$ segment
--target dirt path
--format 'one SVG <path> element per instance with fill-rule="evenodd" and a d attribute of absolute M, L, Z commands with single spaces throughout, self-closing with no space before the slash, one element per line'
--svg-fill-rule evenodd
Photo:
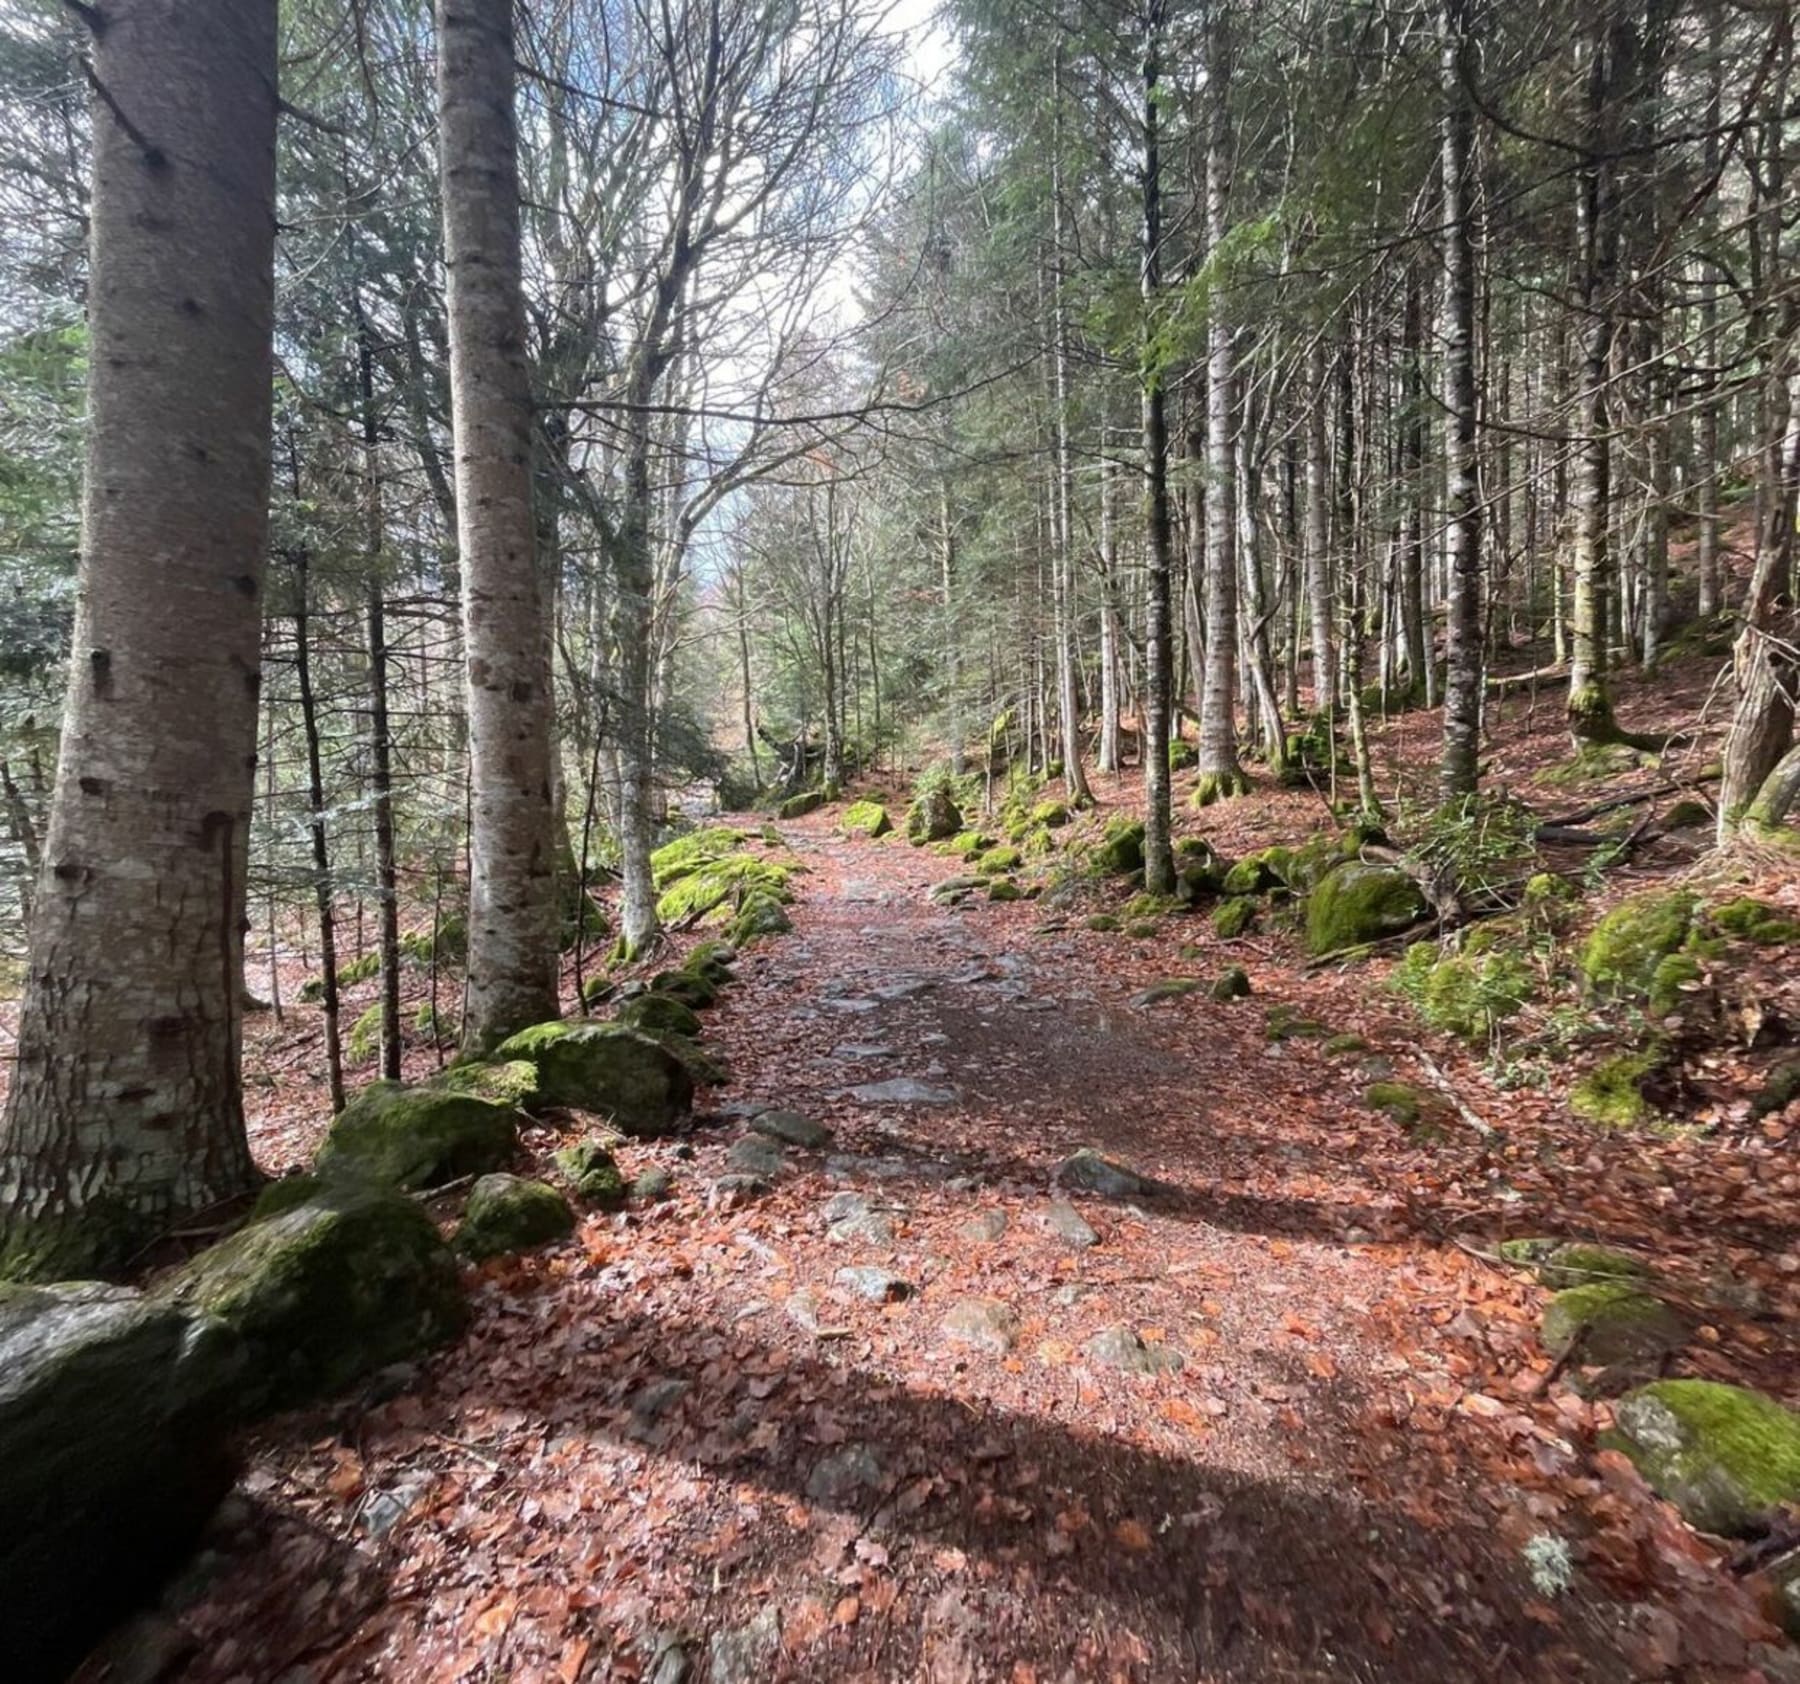
<path fill-rule="evenodd" d="M 1512 1341 L 1530 1311 L 1430 1229 L 1403 1138 L 1376 1156 L 1352 1094 L 1405 1051 L 1403 1025 L 1362 1053 L 1267 1034 L 1269 1005 L 1324 1014 L 1330 992 L 1252 944 L 1193 951 L 1182 972 L 1209 978 L 1228 957 L 1246 959 L 1259 994 L 1225 1005 L 1202 993 L 1144 1008 L 1129 1002 L 1175 955 L 1074 929 L 1047 929 L 1041 906 L 933 903 L 927 892 L 954 864 L 902 846 L 841 842 L 816 821 L 789 833 L 808 870 L 793 936 L 750 953 L 707 1027 L 736 1074 L 692 1144 L 640 1150 L 626 1167 L 670 1170 L 669 1202 L 586 1223 L 575 1245 L 494 1268 L 478 1286 L 474 1330 L 389 1399 L 290 1421 L 270 1438 L 221 1540 L 224 1574 L 188 1621 L 201 1643 L 188 1680 L 681 1679 L 1608 1680 L 1644 1677 L 1667 1612 L 1606 1595 L 1586 1573 L 1560 1598 L 1533 1589 L 1521 1551 L 1533 1534 L 1562 1535 L 1579 1499 L 1606 1498 L 1575 1447 L 1586 1420 L 1499 1390 L 1471 1352 Z M 1110 1199 L 1056 1187 L 1057 1164 L 1087 1145 L 1164 1184 L 1155 1193 Z M 833 1129 L 830 1145 L 769 1163 L 742 1120 L 767 1105 L 794 1110 Z"/>

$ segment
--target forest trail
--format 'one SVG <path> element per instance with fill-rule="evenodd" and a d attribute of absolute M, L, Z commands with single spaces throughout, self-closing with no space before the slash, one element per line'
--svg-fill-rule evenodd
<path fill-rule="evenodd" d="M 182 1679 L 700 1679 L 1621 1679 L 1654 1675 L 1673 1643 L 1699 1678 L 1740 1677 L 1756 1622 L 1664 1509 L 1577 1449 L 1592 1415 L 1570 1394 L 1539 1398 L 1535 1290 L 1455 1243 L 1459 1206 L 1520 1199 L 1473 1128 L 1415 1143 L 1356 1104 L 1371 1073 L 1415 1074 L 1416 1032 L 1341 974 L 1305 974 L 1269 942 L 1219 943 L 1204 925 L 1179 972 L 1206 979 L 1234 959 L 1251 970 L 1251 999 L 1132 1001 L 1171 967 L 1173 938 L 1122 946 L 1031 903 L 942 905 L 929 892 L 957 863 L 902 844 L 845 841 L 822 815 L 785 831 L 805 867 L 792 937 L 750 949 L 707 1026 L 734 1073 L 688 1141 L 626 1146 L 625 1171 L 668 1171 L 669 1200 L 587 1220 L 571 1245 L 487 1266 L 467 1338 L 388 1390 L 274 1425 L 223 1531 L 221 1572 L 185 1623 L 201 1644 Z M 1058 1164 L 1089 1146 L 1163 1185 L 1144 1196 L 1105 1198 L 1056 1184 Z M 1532 1536 L 1580 1527 L 1586 1568 L 1570 1595 L 1534 1590 L 1523 1552 Z M 747 1124 L 771 1106 L 830 1128 L 821 1148 L 779 1147 Z M 1365 1047 L 1321 1035 L 1353 1009 Z M 1271 1011 L 1316 1027 L 1271 1039 Z"/>

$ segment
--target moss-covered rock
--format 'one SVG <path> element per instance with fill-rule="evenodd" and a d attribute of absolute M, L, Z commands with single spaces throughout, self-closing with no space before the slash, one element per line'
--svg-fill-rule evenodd
<path fill-rule="evenodd" d="M 1610 1279 L 1568 1288 L 1556 1293 L 1545 1306 L 1541 1327 L 1543 1343 L 1551 1355 L 1559 1358 L 1574 1352 L 1583 1364 L 1599 1366 L 1654 1360 L 1679 1347 L 1688 1337 L 1688 1329 L 1677 1312 L 1633 1281 Z"/>
<path fill-rule="evenodd" d="M 1108 821 L 1094 850 L 1094 860 L 1100 870 L 1110 875 L 1126 876 L 1142 871 L 1144 864 L 1145 825 L 1121 815 Z"/>
<path fill-rule="evenodd" d="M 1356 1033 L 1341 1033 L 1332 1036 L 1325 1041 L 1323 1049 L 1328 1056 L 1341 1057 L 1368 1051 L 1368 1043 L 1364 1037 Z"/>
<path fill-rule="evenodd" d="M 1131 997 L 1130 1004 L 1140 1009 L 1150 1007 L 1166 1001 L 1181 998 L 1199 991 L 1203 985 L 1198 979 L 1186 978 L 1166 978 L 1158 981 L 1139 991 Z"/>
<path fill-rule="evenodd" d="M 794 926 L 781 900 L 773 896 L 753 893 L 744 900 L 728 929 L 728 937 L 733 946 L 740 949 L 751 945 L 762 938 L 790 933 Z"/>
<path fill-rule="evenodd" d="M 1653 1018 L 1669 1015 L 1679 1003 L 1681 985 L 1697 977 L 1700 967 L 1686 949 L 1693 934 L 1699 898 L 1687 890 L 1657 890 L 1636 896 L 1620 904 L 1602 918 L 1581 948 L 1578 964 L 1585 984 L 1593 994 L 1642 1004 Z"/>
<path fill-rule="evenodd" d="M 701 918 L 723 923 L 751 897 L 766 897 L 782 903 L 792 899 L 790 884 L 795 867 L 755 855 L 737 852 L 702 865 L 682 875 L 659 898 L 656 909 L 659 922 L 665 926 L 679 926 Z"/>
<path fill-rule="evenodd" d="M 730 1072 L 724 1061 L 702 1042 L 692 1037 L 667 1032 L 656 1035 L 655 1039 L 679 1060 L 696 1087 L 722 1085 L 730 1079 Z"/>
<path fill-rule="evenodd" d="M 1019 884 L 1010 877 L 995 877 L 988 882 L 987 897 L 991 902 L 1016 902 L 1023 898 L 1023 892 Z"/>
<path fill-rule="evenodd" d="M 1604 1060 L 1572 1086 L 1568 1101 L 1571 1112 L 1583 1119 L 1608 1127 L 1631 1128 L 1656 1122 L 1659 1112 L 1650 1095 L 1650 1088 L 1663 1071 L 1668 1055 L 1658 1046 L 1637 1052 L 1617 1054 Z"/>
<path fill-rule="evenodd" d="M 471 1093 L 430 1086 L 415 1087 L 385 1080 L 366 1087 L 333 1120 L 314 1163 L 317 1173 L 331 1184 L 350 1182 L 407 1190 L 430 1188 L 467 1175 L 483 1173 L 507 1163 L 517 1146 L 517 1129 L 525 1120 L 517 1107 Z"/>
<path fill-rule="evenodd" d="M 1603 1280 L 1644 1282 L 1652 1278 L 1654 1272 L 1646 1263 L 1630 1254 L 1602 1245 L 1579 1242 L 1564 1242 L 1555 1245 L 1535 1263 L 1538 1279 L 1549 1288 L 1563 1289 Z"/>
<path fill-rule="evenodd" d="M 1268 1008 L 1266 1015 L 1266 1036 L 1269 1041 L 1278 1043 L 1293 1039 L 1308 1039 L 1325 1040 L 1331 1036 L 1332 1030 L 1323 1022 L 1300 1013 L 1291 1005 L 1277 1004 Z"/>
<path fill-rule="evenodd" d="M 587 1202 L 607 1206 L 623 1204 L 626 1190 L 624 1179 L 610 1150 L 598 1139 L 586 1138 L 555 1151 L 553 1159 L 558 1171 L 578 1197 Z"/>
<path fill-rule="evenodd" d="M 1426 1097 L 1409 1084 L 1392 1080 L 1380 1080 L 1368 1084 L 1364 1091 L 1364 1103 L 1369 1109 L 1388 1116 L 1391 1121 L 1404 1128 L 1409 1128 L 1418 1122 L 1426 1106 Z"/>
<path fill-rule="evenodd" d="M 747 846 L 750 838 L 745 832 L 722 826 L 712 826 L 690 831 L 663 844 L 651 853 L 652 884 L 659 894 L 687 876 L 710 866 Z"/>
<path fill-rule="evenodd" d="M 79 1283 L 48 1287 L 0 1286 L 0 1630 L 7 1677 L 25 1684 L 64 1678 L 107 1626 L 183 1558 L 235 1476 L 229 1436 L 245 1371 L 243 1347 L 226 1327 L 177 1306 L 118 1287 Z"/>
<path fill-rule="evenodd" d="M 1707 911 L 1708 922 L 1730 936 L 1760 945 L 1785 945 L 1800 939 L 1800 922 L 1778 908 L 1750 897 L 1739 897 L 1711 907 Z"/>
<path fill-rule="evenodd" d="M 1023 864 L 1023 855 L 1016 846 L 997 846 L 986 851 L 974 860 L 974 869 L 983 876 L 1001 875 L 1017 870 Z"/>
<path fill-rule="evenodd" d="M 453 1244 L 460 1254 L 476 1261 L 527 1250 L 567 1237 L 574 1229 L 576 1217 L 562 1194 L 543 1182 L 504 1173 L 482 1176 L 473 1187 Z"/>
<path fill-rule="evenodd" d="M 1595 741 L 1582 743 L 1571 758 L 1539 773 L 1534 781 L 1546 787 L 1568 788 L 1606 781 L 1655 766 L 1659 757 L 1624 742 Z"/>
<path fill-rule="evenodd" d="M 344 1054 L 351 1065 L 367 1064 L 373 1060 L 380 1049 L 383 1014 L 382 1002 L 375 1002 L 356 1017 L 344 1042 Z"/>
<path fill-rule="evenodd" d="M 1070 823 L 1072 816 L 1070 808 L 1065 802 L 1053 799 L 1040 802 L 1031 809 L 1029 817 L 1032 825 L 1048 829 L 1060 828 Z"/>
<path fill-rule="evenodd" d="M 1252 989 L 1247 973 L 1242 965 L 1232 965 L 1226 967 L 1215 980 L 1209 993 L 1214 1001 L 1222 1003 L 1250 996 Z"/>
<path fill-rule="evenodd" d="M 1124 932 L 1130 938 L 1136 940 L 1145 940 L 1155 938 L 1160 932 L 1160 923 L 1155 919 L 1134 919 L 1126 924 Z"/>
<path fill-rule="evenodd" d="M 1181 772 L 1191 769 L 1198 764 L 1198 751 L 1193 744 L 1182 738 L 1177 737 L 1171 739 L 1168 745 L 1168 764 L 1171 772 Z"/>
<path fill-rule="evenodd" d="M 1102 913 L 1092 915 L 1086 919 L 1085 926 L 1088 930 L 1098 933 L 1116 933 L 1122 928 L 1121 921 L 1116 915 Z"/>
<path fill-rule="evenodd" d="M 157 1298 L 205 1313 L 233 1329 L 248 1347 L 250 1399 L 257 1408 L 277 1408 L 337 1391 L 359 1377 L 451 1338 L 462 1328 L 466 1314 L 452 1258 L 433 1223 L 416 1202 L 400 1194 L 365 1186 L 333 1186 L 302 1205 L 246 1227 L 196 1257 L 158 1288 Z"/>
<path fill-rule="evenodd" d="M 846 809 L 840 822 L 845 833 L 873 840 L 889 835 L 894 827 L 887 809 L 878 801 L 864 800 L 855 803 Z"/>
<path fill-rule="evenodd" d="M 1690 1523 L 1702 1531 L 1727 1536 L 1751 1535 L 1774 1509 L 1800 1501 L 1800 1414 L 1755 1391 L 1701 1380 L 1661 1380 L 1628 1393 L 1614 1404 L 1614 1428 L 1602 1437 L 1602 1444 L 1625 1453 L 1656 1492 L 1675 1505 Z"/>
<path fill-rule="evenodd" d="M 702 1032 L 701 1020 L 693 1008 L 671 994 L 653 990 L 629 1000 L 618 1008 L 615 1021 L 653 1036 L 672 1034 L 696 1037 Z"/>
<path fill-rule="evenodd" d="M 1216 936 L 1225 940 L 1235 939 L 1247 933 L 1256 921 L 1260 905 L 1253 896 L 1231 896 L 1221 901 L 1212 913 L 1212 923 Z"/>
<path fill-rule="evenodd" d="M 1390 866 L 1348 860 L 1326 874 L 1308 896 L 1306 906 L 1306 946 L 1311 955 L 1320 956 L 1341 952 L 1401 933 L 1421 921 L 1428 909 L 1423 893 L 1410 875 Z"/>
<path fill-rule="evenodd" d="M 1663 817 L 1663 829 L 1669 832 L 1677 832 L 1712 828 L 1715 822 L 1713 811 L 1705 802 L 1692 798 L 1682 798 L 1671 805 Z"/>
<path fill-rule="evenodd" d="M 1293 858 L 1293 850 L 1283 845 L 1276 845 L 1244 856 L 1225 872 L 1221 885 L 1223 892 L 1233 895 L 1256 895 L 1287 887 L 1286 875 Z"/>
<path fill-rule="evenodd" d="M 908 810 L 905 828 L 908 841 L 917 847 L 955 837 L 963 828 L 963 815 L 950 788 L 944 784 L 937 784 L 921 793 Z"/>
<path fill-rule="evenodd" d="M 694 1081 L 682 1060 L 659 1041 L 623 1025 L 576 1020 L 540 1024 L 520 1032 L 502 1045 L 498 1057 L 525 1059 L 535 1064 L 544 1104 L 575 1107 L 604 1117 L 625 1134 L 646 1138 L 673 1131 L 691 1108 Z"/>
<path fill-rule="evenodd" d="M 454 1093 L 469 1094 L 527 1111 L 539 1102 L 536 1065 L 524 1060 L 472 1061 L 454 1065 L 428 1079 L 424 1086 Z"/>
<path fill-rule="evenodd" d="M 716 1002 L 722 983 L 700 968 L 685 966 L 657 973 L 649 984 L 649 993 L 674 1001 L 694 1012 L 705 1009 Z"/>
<path fill-rule="evenodd" d="M 826 796 L 822 790 L 806 790 L 791 796 L 779 803 L 776 809 L 777 819 L 789 821 L 804 817 L 816 811 L 825 804 Z"/>
<path fill-rule="evenodd" d="M 939 851 L 954 857 L 969 859 L 985 851 L 994 844 L 994 839 L 979 831 L 969 830 L 959 833 L 941 844 Z"/>
<path fill-rule="evenodd" d="M 1759 1118 L 1780 1113 L 1800 1098 L 1800 1059 L 1778 1065 L 1769 1071 L 1752 1102 L 1752 1115 Z"/>

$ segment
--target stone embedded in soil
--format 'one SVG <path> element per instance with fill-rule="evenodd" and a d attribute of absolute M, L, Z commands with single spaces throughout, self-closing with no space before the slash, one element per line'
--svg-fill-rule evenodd
<path fill-rule="evenodd" d="M 1152 1195 L 1159 1190 L 1157 1183 L 1090 1148 L 1082 1148 L 1063 1162 L 1056 1172 L 1055 1179 L 1061 1185 L 1111 1198 L 1126 1198 Z"/>
<path fill-rule="evenodd" d="M 730 1173 L 715 1178 L 710 1184 L 709 1203 L 716 1208 L 730 1208 L 766 1195 L 770 1190 L 770 1183 L 761 1176 L 744 1173 Z"/>
<path fill-rule="evenodd" d="M 1571 1353 L 1583 1364 L 1597 1366 L 1653 1361 L 1679 1348 L 1687 1340 L 1689 1329 L 1678 1313 L 1634 1282 L 1613 1280 L 1569 1288 L 1555 1294 L 1544 1308 L 1541 1337 L 1551 1356 L 1562 1357 Z"/>
<path fill-rule="evenodd" d="M 768 1604 L 746 1625 L 713 1634 L 709 1646 L 709 1684 L 763 1684 L 778 1654 L 780 1646 L 780 1616 L 777 1608 Z"/>
<path fill-rule="evenodd" d="M 836 1272 L 835 1279 L 840 1288 L 851 1295 L 875 1303 L 899 1302 L 912 1296 L 914 1289 L 912 1283 L 891 1270 L 875 1265 L 860 1265 L 841 1268 Z"/>
<path fill-rule="evenodd" d="M 732 1170 L 738 1173 L 772 1179 L 777 1176 L 786 1168 L 787 1160 L 780 1146 L 769 1140 L 747 1136 L 734 1143 L 729 1152 L 727 1160 Z"/>
<path fill-rule="evenodd" d="M 827 1237 L 832 1243 L 845 1244 L 856 1243 L 883 1246 L 892 1245 L 894 1238 L 894 1232 L 890 1219 L 877 1211 L 864 1211 L 847 1217 L 833 1224 L 828 1231 Z"/>
<path fill-rule="evenodd" d="M 881 1486 L 883 1478 L 881 1467 L 873 1452 L 866 1445 L 850 1445 L 825 1457 L 814 1467 L 807 1483 L 807 1494 L 816 1501 L 831 1503 L 847 1503 Z"/>
<path fill-rule="evenodd" d="M 827 1126 L 792 1110 L 771 1110 L 759 1114 L 749 1125 L 753 1132 L 778 1142 L 805 1149 L 821 1149 L 831 1142 L 834 1132 Z"/>
<path fill-rule="evenodd" d="M 867 1195 L 853 1191 L 842 1191 L 831 1196 L 822 1207 L 822 1214 L 827 1224 L 833 1224 L 870 1213 L 873 1208 Z"/>
<path fill-rule="evenodd" d="M 861 1104 L 900 1104 L 945 1105 L 956 1103 L 960 1095 L 954 1087 L 933 1085 L 913 1078 L 901 1077 L 875 1083 L 858 1085 L 850 1089 L 851 1097 Z"/>
<path fill-rule="evenodd" d="M 1052 1205 L 1040 1218 L 1043 1229 L 1072 1248 L 1084 1250 L 1098 1244 L 1099 1235 L 1070 1204 L 1059 1202 Z"/>
<path fill-rule="evenodd" d="M 849 1062 L 890 1057 L 893 1053 L 893 1047 L 882 1043 L 846 1043 L 832 1049 L 828 1056 L 834 1060 Z"/>
<path fill-rule="evenodd" d="M 691 1390 L 690 1382 L 674 1378 L 664 1378 L 649 1383 L 638 1389 L 629 1400 L 630 1413 L 641 1422 L 654 1423 Z"/>
<path fill-rule="evenodd" d="M 667 1170 L 657 1166 L 651 1166 L 639 1171 L 630 1184 L 630 1197 L 638 1202 L 650 1203 L 659 1202 L 671 1196 L 673 1178 Z"/>
<path fill-rule="evenodd" d="M 1011 1309 L 1001 1300 L 990 1298 L 976 1298 L 959 1301 L 947 1312 L 942 1325 L 943 1336 L 948 1342 L 972 1347 L 996 1355 L 1005 1355 L 1015 1346 L 1018 1334 L 1018 1321 Z"/>
<path fill-rule="evenodd" d="M 829 998 L 821 1001 L 822 1005 L 830 1010 L 847 1014 L 860 1014 L 878 1010 L 881 1002 L 871 998 Z"/>
<path fill-rule="evenodd" d="M 1178 1353 L 1160 1345 L 1149 1345 L 1131 1328 L 1122 1324 L 1105 1329 L 1087 1342 L 1085 1349 L 1091 1359 L 1103 1365 L 1128 1372 L 1150 1375 L 1178 1372 L 1184 1365 L 1184 1360 Z"/>
<path fill-rule="evenodd" d="M 1008 1219 L 1004 1211 L 992 1210 L 981 1214 L 962 1224 L 958 1231 L 960 1238 L 971 1243 L 993 1243 L 1003 1236 L 1008 1226 Z"/>

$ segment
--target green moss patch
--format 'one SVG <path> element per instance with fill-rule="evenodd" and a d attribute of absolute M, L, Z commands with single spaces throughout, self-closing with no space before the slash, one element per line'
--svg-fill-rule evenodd
<path fill-rule="evenodd" d="M 470 1094 L 527 1111 L 532 1109 L 539 1098 L 536 1067 L 528 1060 L 499 1061 L 476 1061 L 455 1065 L 430 1078 L 425 1086 L 454 1093 Z"/>
<path fill-rule="evenodd" d="M 651 991 L 628 1000 L 618 1008 L 614 1019 L 619 1023 L 654 1036 L 670 1034 L 698 1037 L 702 1029 L 701 1020 L 692 1008 L 670 994 Z"/>
<path fill-rule="evenodd" d="M 1601 1443 L 1626 1454 L 1657 1493 L 1674 1504 L 1691 1524 L 1703 1531 L 1726 1536 L 1750 1535 L 1779 1506 L 1800 1502 L 1800 1414 L 1755 1391 L 1701 1380 L 1661 1380 L 1629 1393 L 1615 1404 L 1615 1425 Z"/>
<path fill-rule="evenodd" d="M 1141 872 L 1144 866 L 1145 827 L 1143 823 L 1120 815 L 1108 821 L 1094 850 L 1094 862 L 1100 870 L 1109 875 L 1125 876 Z"/>
<path fill-rule="evenodd" d="M 1568 1102 L 1572 1113 L 1587 1120 L 1611 1128 L 1633 1128 L 1656 1122 L 1659 1114 L 1647 1091 L 1666 1066 L 1667 1054 L 1658 1048 L 1640 1052 L 1619 1054 L 1605 1059 L 1571 1088 Z"/>
<path fill-rule="evenodd" d="M 1381 1080 L 1369 1084 L 1364 1091 L 1363 1100 L 1368 1109 L 1384 1114 L 1399 1126 L 1409 1128 L 1418 1122 L 1425 1108 L 1425 1096 L 1409 1084 L 1390 1080 Z"/>
<path fill-rule="evenodd" d="M 1215 933 L 1222 939 L 1229 940 L 1244 936 L 1256 921 L 1260 905 L 1255 898 L 1245 895 L 1225 899 L 1213 910 L 1212 923 Z"/>
<path fill-rule="evenodd" d="M 1581 948 L 1578 963 L 1585 985 L 1597 995 L 1643 1004 L 1652 1017 L 1666 1016 L 1678 1006 L 1681 985 L 1699 976 L 1699 966 L 1687 951 L 1700 902 L 1690 891 L 1653 891 L 1625 900 L 1602 918 Z"/>
<path fill-rule="evenodd" d="M 760 893 L 753 893 L 745 898 L 728 928 L 728 936 L 734 947 L 741 948 L 752 945 L 761 938 L 791 933 L 793 925 L 782 901 L 774 896 Z"/>
<path fill-rule="evenodd" d="M 1800 939 L 1800 923 L 1780 909 L 1749 897 L 1740 897 L 1709 908 L 1706 914 L 1709 922 L 1730 936 L 1760 945 L 1784 945 Z"/>
<path fill-rule="evenodd" d="M 1250 980 L 1243 966 L 1232 965 L 1225 968 L 1213 982 L 1209 995 L 1214 1001 L 1222 1003 L 1250 996 L 1252 989 Z"/>
<path fill-rule="evenodd" d="M 783 903 L 792 899 L 790 883 L 797 867 L 757 856 L 739 853 L 720 858 L 686 873 L 661 895 L 657 904 L 657 919 L 666 926 L 678 926 L 709 915 L 721 923 L 752 897 L 766 897 Z"/>
<path fill-rule="evenodd" d="M 1535 992 L 1535 976 L 1524 963 L 1506 952 L 1491 951 L 1478 955 L 1440 954 L 1434 943 L 1420 942 L 1410 947 L 1389 978 L 1389 988 L 1413 1004 L 1430 1027 L 1477 1043 L 1487 1041 L 1500 1025 L 1518 1013 Z"/>

